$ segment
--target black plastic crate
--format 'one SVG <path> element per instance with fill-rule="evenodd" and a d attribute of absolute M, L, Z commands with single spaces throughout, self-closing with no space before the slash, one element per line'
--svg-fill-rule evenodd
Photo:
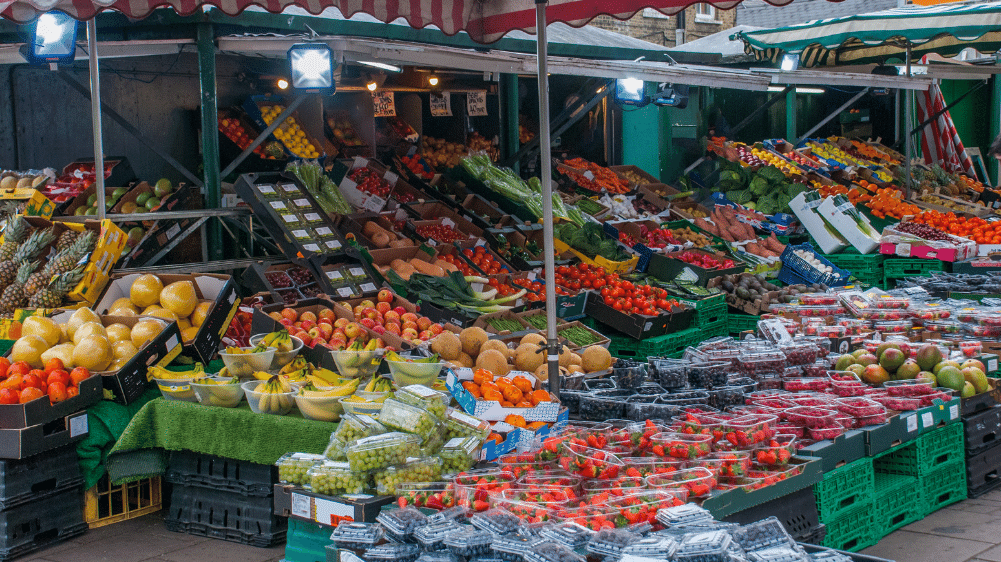
<path fill-rule="evenodd" d="M 822 544 L 826 536 L 826 524 L 821 523 L 812 530 L 808 538 L 803 540 L 802 542 L 815 545 Z"/>
<path fill-rule="evenodd" d="M 260 497 L 203 487 L 174 485 L 169 509 L 165 517 L 165 525 L 168 530 L 236 542 L 258 547 L 269 547 L 285 542 L 288 519 L 273 515 L 273 497 Z"/>
<path fill-rule="evenodd" d="M 1001 443 L 1001 406 L 996 406 L 985 411 L 963 418 L 965 445 L 967 456 L 973 456 L 981 453 Z"/>
<path fill-rule="evenodd" d="M 37 550 L 54 543 L 63 541 L 82 534 L 87 531 L 88 527 L 83 518 L 83 496 L 81 487 L 73 487 L 39 500 L 19 505 L 0 512 L 0 561 L 7 561 Z"/>
<path fill-rule="evenodd" d="M 165 477 L 168 482 L 187 486 L 196 486 L 259 497 L 270 497 L 273 493 L 273 486 L 278 482 L 277 467 L 233 459 L 184 451 L 172 452 Z"/>
<path fill-rule="evenodd" d="M 23 460 L 0 460 L 0 510 L 6 510 L 26 503 L 43 499 L 73 487 L 82 486 L 83 478 L 80 472 L 75 446 L 68 446 L 33 456 Z"/>
<path fill-rule="evenodd" d="M 796 540 L 805 542 L 813 537 L 821 525 L 813 491 L 811 487 L 806 487 L 796 492 L 730 515 L 726 517 L 724 521 L 745 524 L 754 522 L 774 515 L 780 520 L 790 535 Z"/>
<path fill-rule="evenodd" d="M 966 462 L 968 497 L 977 497 L 998 487 L 1001 483 L 1001 447 L 994 447 L 976 455 L 967 457 Z"/>

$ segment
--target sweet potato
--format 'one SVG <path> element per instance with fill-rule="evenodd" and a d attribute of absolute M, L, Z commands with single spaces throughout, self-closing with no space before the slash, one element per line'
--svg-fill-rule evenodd
<path fill-rule="evenodd" d="M 445 276 L 445 271 L 441 267 L 429 263 L 418 258 L 414 258 L 410 260 L 410 265 L 418 271 L 423 274 L 437 277 L 441 277 Z"/>
<path fill-rule="evenodd" d="M 412 265 L 400 259 L 394 259 L 390 265 L 392 268 L 402 279 L 407 280 L 417 271 Z"/>

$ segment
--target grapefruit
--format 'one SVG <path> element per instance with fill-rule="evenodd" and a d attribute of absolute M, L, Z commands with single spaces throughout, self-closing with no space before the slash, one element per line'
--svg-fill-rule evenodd
<path fill-rule="evenodd" d="M 210 301 L 201 301 L 195 308 L 191 315 L 190 322 L 193 327 L 200 327 L 205 321 L 211 309 L 213 303 Z"/>
<path fill-rule="evenodd" d="M 109 314 L 114 314 L 114 311 L 121 309 L 126 309 L 130 310 L 134 313 L 138 312 L 137 308 L 129 297 L 121 297 L 113 302 L 109 308 Z"/>
<path fill-rule="evenodd" d="M 131 341 L 131 329 L 124 324 L 116 323 L 106 327 L 106 331 L 108 339 L 113 345 L 122 341 Z"/>
<path fill-rule="evenodd" d="M 69 320 L 65 323 L 67 336 L 72 340 L 73 337 L 77 328 L 83 324 L 89 322 L 101 323 L 100 317 L 92 310 L 89 308 L 85 307 L 79 309 L 72 314 Z"/>
<path fill-rule="evenodd" d="M 107 339 L 107 333 L 105 327 L 99 322 L 87 322 L 78 327 L 73 336 L 72 342 L 76 345 L 80 345 L 81 340 L 92 335 L 97 335 L 106 339 Z"/>
<path fill-rule="evenodd" d="M 95 334 L 89 335 L 81 339 L 74 348 L 72 354 L 72 360 L 75 365 L 84 367 L 92 371 L 103 371 L 110 365 L 114 357 L 112 348 L 107 338 Z"/>
<path fill-rule="evenodd" d="M 59 343 L 62 335 L 60 327 L 55 321 L 50 318 L 38 316 L 30 316 L 23 321 L 21 335 L 36 335 L 41 337 L 47 342 L 49 346 L 54 346 Z"/>
<path fill-rule="evenodd" d="M 130 298 L 133 304 L 139 308 L 146 308 L 159 302 L 160 294 L 163 289 L 163 284 L 159 278 L 151 274 L 144 274 L 135 279 L 130 289 Z"/>
<path fill-rule="evenodd" d="M 41 359 L 41 354 L 49 349 L 49 345 L 45 339 L 37 335 L 27 335 L 19 338 L 14 344 L 11 349 L 10 358 L 12 362 L 24 361 L 34 368 L 43 368 L 43 362 Z"/>
<path fill-rule="evenodd" d="M 138 349 L 148 342 L 156 337 L 163 330 L 163 326 L 159 321 L 151 319 L 145 319 L 138 322 L 131 330 L 130 338 L 134 346 Z"/>
<path fill-rule="evenodd" d="M 161 306 L 171 311 L 179 317 L 186 317 L 192 314 L 198 304 L 198 300 L 193 282 L 189 280 L 185 280 L 172 283 L 164 288 L 159 295 L 159 299 Z"/>

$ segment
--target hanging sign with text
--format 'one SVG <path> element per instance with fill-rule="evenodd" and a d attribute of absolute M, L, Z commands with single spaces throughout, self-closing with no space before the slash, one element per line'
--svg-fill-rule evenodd
<path fill-rule="evenodd" d="M 486 99 L 486 91 L 467 92 L 467 114 L 470 116 L 487 116 Z"/>
<path fill-rule="evenodd" d="M 395 103 L 395 97 L 393 92 L 389 91 L 383 91 L 374 93 L 373 92 L 374 116 L 379 117 L 389 117 L 396 116 Z"/>

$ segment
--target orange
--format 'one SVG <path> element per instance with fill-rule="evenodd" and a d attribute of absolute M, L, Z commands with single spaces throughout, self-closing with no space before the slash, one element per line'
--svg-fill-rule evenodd
<path fill-rule="evenodd" d="M 502 407 L 507 408 L 513 408 L 514 406 L 515 405 L 510 402 L 506 401 L 502 401 L 501 403 Z"/>
<path fill-rule="evenodd" d="M 532 395 L 532 401 L 537 404 L 541 402 L 550 402 L 551 398 L 548 392 L 540 389 L 533 392 Z"/>
<path fill-rule="evenodd" d="M 482 393 L 483 399 L 487 401 L 494 401 L 499 402 L 503 401 L 503 395 L 498 390 L 492 389 L 484 389 Z"/>
<path fill-rule="evenodd" d="M 523 393 L 531 393 L 533 390 L 533 386 L 531 382 L 527 378 L 520 376 L 516 376 L 513 380 L 513 385 L 517 388 Z"/>
<path fill-rule="evenodd" d="M 512 385 L 502 387 L 502 393 L 505 399 L 510 402 L 514 403 L 518 402 L 522 399 L 523 395 L 521 391 L 517 388 Z"/>
<path fill-rule="evenodd" d="M 525 420 L 522 416 L 518 415 L 509 415 L 505 417 L 504 421 L 510 425 L 521 428 L 525 428 L 527 424 Z"/>
<path fill-rule="evenodd" d="M 494 441 L 497 445 L 503 444 L 504 440 L 503 436 L 495 432 L 493 433 L 492 433 L 488 436 L 487 441 L 491 441 L 490 440 Z"/>
<path fill-rule="evenodd" d="M 479 385 L 483 385 L 484 382 L 493 382 L 493 374 L 489 371 L 483 368 L 474 370 L 474 375 L 473 382 Z"/>
<path fill-rule="evenodd" d="M 538 421 L 528 423 L 527 428 L 533 430 L 533 431 L 538 429 L 547 425 L 547 423 L 546 422 Z"/>

